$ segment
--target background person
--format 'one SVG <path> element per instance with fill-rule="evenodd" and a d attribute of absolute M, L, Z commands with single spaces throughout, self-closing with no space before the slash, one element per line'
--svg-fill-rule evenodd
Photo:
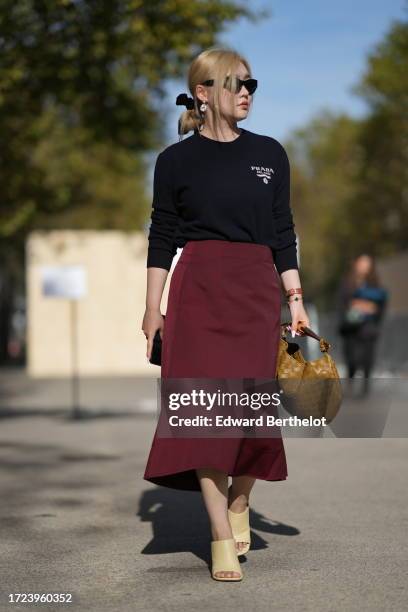
<path fill-rule="evenodd" d="M 349 269 L 340 282 L 338 294 L 339 318 L 338 331 L 343 340 L 343 352 L 350 383 L 358 370 L 362 369 L 364 377 L 362 392 L 364 396 L 369 390 L 369 381 L 375 362 L 375 351 L 383 320 L 388 299 L 388 291 L 381 286 L 374 259 L 371 255 L 363 254 L 356 257 L 351 261 Z"/>

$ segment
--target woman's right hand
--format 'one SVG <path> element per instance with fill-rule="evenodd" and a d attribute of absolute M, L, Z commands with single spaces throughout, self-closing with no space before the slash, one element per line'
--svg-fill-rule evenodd
<path fill-rule="evenodd" d="M 146 356 L 148 360 L 150 360 L 153 344 L 153 340 L 157 330 L 160 329 L 160 334 L 161 340 L 163 337 L 164 319 L 159 309 L 146 309 L 143 320 L 142 325 L 142 330 L 147 340 L 147 349 Z"/>

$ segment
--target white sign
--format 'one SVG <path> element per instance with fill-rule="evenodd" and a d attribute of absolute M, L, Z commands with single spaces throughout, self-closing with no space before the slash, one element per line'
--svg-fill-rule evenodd
<path fill-rule="evenodd" d="M 80 266 L 41 266 L 42 292 L 45 297 L 60 297 L 72 299 L 79 299 L 85 297 L 87 290 L 87 280 L 85 267 Z"/>

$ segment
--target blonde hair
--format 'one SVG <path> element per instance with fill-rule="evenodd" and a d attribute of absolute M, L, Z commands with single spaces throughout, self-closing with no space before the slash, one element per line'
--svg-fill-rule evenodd
<path fill-rule="evenodd" d="M 200 109 L 202 102 L 195 95 L 196 86 L 210 79 L 214 79 L 213 89 L 214 101 L 214 128 L 217 135 L 219 135 L 219 128 L 221 121 L 220 107 L 224 81 L 227 75 L 234 76 L 241 62 L 245 65 L 249 75 L 252 76 L 250 65 L 246 59 L 235 50 L 227 48 L 212 47 L 201 52 L 192 62 L 188 71 L 188 88 L 194 100 L 194 109 L 187 109 L 181 113 L 178 122 L 179 141 L 187 133 L 192 130 L 196 131 L 200 131 L 205 121 L 205 114 Z"/>

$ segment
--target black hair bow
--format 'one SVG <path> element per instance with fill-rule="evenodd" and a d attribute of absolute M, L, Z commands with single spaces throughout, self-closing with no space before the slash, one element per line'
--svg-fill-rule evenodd
<path fill-rule="evenodd" d="M 185 105 L 188 110 L 189 108 L 189 110 L 194 108 L 194 99 L 186 94 L 187 93 L 183 93 L 178 95 L 176 101 L 176 105 Z"/>

